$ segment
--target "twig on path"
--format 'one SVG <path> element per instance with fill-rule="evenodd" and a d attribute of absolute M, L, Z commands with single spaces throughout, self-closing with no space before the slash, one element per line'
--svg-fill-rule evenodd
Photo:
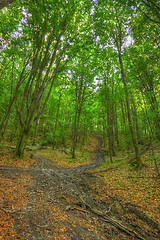
<path fill-rule="evenodd" d="M 115 220 L 111 217 L 107 215 L 108 216 L 104 216 L 104 214 L 99 211 L 93 209 L 89 204 L 85 202 L 83 198 L 80 195 L 80 198 L 85 206 L 87 206 L 92 212 L 101 217 L 103 221 L 111 223 L 113 225 L 126 233 L 131 236 L 136 237 L 139 239 L 144 240 L 146 240 L 137 233 L 133 230 L 123 225 L 119 222 Z"/>
<path fill-rule="evenodd" d="M 90 212 L 82 208 L 74 207 L 68 206 L 66 210 L 77 210 L 88 214 Z"/>
<path fill-rule="evenodd" d="M 6 213 L 10 213 L 14 214 L 12 213 L 21 214 L 28 214 L 25 212 L 20 212 L 17 210 L 9 210 L 1 207 L 0 209 Z"/>
<path fill-rule="evenodd" d="M 39 225 L 35 223 L 32 222 L 33 225 L 39 228 L 45 228 L 47 230 L 52 230 L 47 226 L 49 225 Z"/>
<path fill-rule="evenodd" d="M 137 177 L 131 176 L 126 177 L 128 178 L 132 178 L 137 179 L 135 178 L 140 178 L 147 179 L 145 178 L 153 179 L 151 178 L 156 179 L 158 179 L 158 176 L 153 177 L 155 176 L 151 177 L 153 176 L 144 176 L 146 177 L 140 176 L 135 176 Z"/>
<path fill-rule="evenodd" d="M 34 223 L 33 225 L 34 225 L 40 228 L 48 228 L 48 225 L 42 225 L 44 226 L 38 225 Z"/>

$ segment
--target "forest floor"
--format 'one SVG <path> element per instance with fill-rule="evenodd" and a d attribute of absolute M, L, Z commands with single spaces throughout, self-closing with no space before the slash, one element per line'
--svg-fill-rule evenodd
<path fill-rule="evenodd" d="M 13 145 L 6 142 L 0 144 L 0 239 L 8 240 L 21 239 L 31 239 L 39 240 L 46 239 L 59 240 L 63 239 L 72 240 L 87 240 L 116 239 L 120 240 L 131 239 L 142 239 L 147 240 L 156 239 L 160 239 L 160 203 L 159 198 L 160 180 L 157 176 L 154 162 L 151 155 L 151 150 L 145 151 L 142 157 L 145 166 L 140 170 L 136 170 L 127 163 L 132 156 L 121 153 L 113 158 L 113 164 L 109 163 L 109 158 L 104 156 L 100 140 L 91 140 L 89 144 L 78 151 L 76 161 L 71 158 L 67 150 L 59 149 L 54 150 L 50 148 L 39 149 L 35 152 L 26 152 L 23 160 L 17 159 L 12 157 Z M 160 149 L 159 145 L 155 143 L 154 147 L 156 155 L 160 156 Z M 157 160 L 157 164 L 160 170 L 160 164 Z"/>

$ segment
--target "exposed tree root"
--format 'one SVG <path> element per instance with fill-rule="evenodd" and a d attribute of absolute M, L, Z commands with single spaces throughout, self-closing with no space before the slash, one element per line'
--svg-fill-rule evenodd
<path fill-rule="evenodd" d="M 94 209 L 87 203 L 86 203 L 84 199 L 80 196 L 80 198 L 82 202 L 86 207 L 88 209 L 95 214 L 102 218 L 103 221 L 111 223 L 112 225 L 121 230 L 129 235 L 133 237 L 137 237 L 137 238 L 142 240 L 146 240 L 133 230 L 125 226 L 118 221 L 113 219 L 113 218 L 107 215 L 107 216 L 102 213 L 101 212 Z"/>

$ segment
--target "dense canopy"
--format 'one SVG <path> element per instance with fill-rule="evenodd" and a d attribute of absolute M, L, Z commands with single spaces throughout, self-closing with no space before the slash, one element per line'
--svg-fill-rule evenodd
<path fill-rule="evenodd" d="M 16 139 L 17 143 L 15 153 L 18 157 L 23 157 L 24 150 L 29 140 L 34 144 L 39 143 L 51 144 L 55 147 L 72 142 L 72 157 L 75 157 L 76 142 L 83 144 L 89 135 L 100 135 L 103 139 L 103 144 L 108 150 L 111 162 L 116 152 L 126 148 L 133 148 L 135 152 L 135 164 L 141 167 L 141 160 L 139 146 L 154 140 L 160 140 L 159 87 L 159 62 L 160 56 L 159 45 L 160 9 L 158 1 L 154 0 L 144 1 L 122 1 L 83 0 L 79 1 L 70 0 L 18 1 L 1 1 L 0 6 L 0 34 L 1 50 L 0 63 L 0 124 L 1 138 L 7 135 L 12 139 Z"/>

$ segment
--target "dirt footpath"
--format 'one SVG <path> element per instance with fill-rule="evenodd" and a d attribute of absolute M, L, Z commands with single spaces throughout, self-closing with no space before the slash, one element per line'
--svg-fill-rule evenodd
<path fill-rule="evenodd" d="M 99 142 L 95 152 L 95 156 L 91 164 L 89 164 L 69 169 L 59 167 L 52 161 L 41 156 L 32 154 L 33 159 L 35 160 L 31 167 L 20 168 L 5 166 L 0 166 L 1 193 L 0 200 L 0 239 L 30 239 L 41 240 L 47 239 L 60 240 L 64 239 L 71 240 L 80 240 L 123 239 L 160 239 L 160 231 L 157 224 L 150 219 L 136 206 L 129 204 L 123 205 L 119 200 L 108 195 L 105 201 L 102 201 L 98 190 L 104 186 L 104 182 L 97 178 L 93 171 L 100 163 L 104 161 L 102 152 L 100 148 L 101 142 Z M 141 228 L 141 222 L 143 222 L 143 228 Z M 132 221 L 133 217 L 135 221 Z"/>

